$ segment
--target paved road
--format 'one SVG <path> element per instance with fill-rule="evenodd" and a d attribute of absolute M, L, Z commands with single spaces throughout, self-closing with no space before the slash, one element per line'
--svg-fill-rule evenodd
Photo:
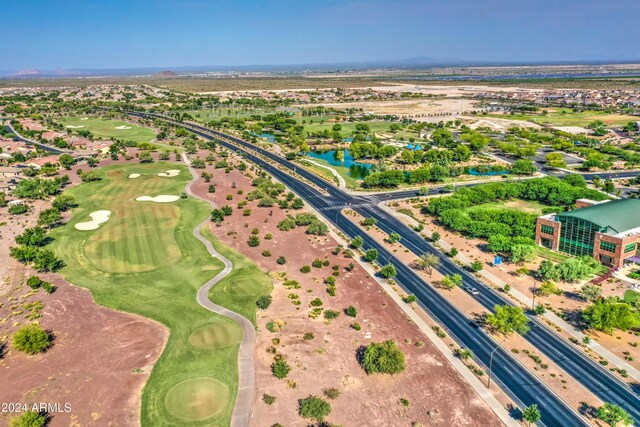
<path fill-rule="evenodd" d="M 9 124 L 5 124 L 5 128 L 10 132 L 14 134 L 16 139 L 38 147 L 44 150 L 52 153 L 57 154 L 71 153 L 71 150 L 63 149 L 56 147 L 40 143 L 26 138 L 17 133 L 13 127 Z"/>
<path fill-rule="evenodd" d="M 216 251 L 209 240 L 205 239 L 201 233 L 202 228 L 208 226 L 211 220 L 207 219 L 193 230 L 194 236 L 203 243 L 211 255 L 224 263 L 224 269 L 202 286 L 197 293 L 197 301 L 205 309 L 233 320 L 241 326 L 243 334 L 238 355 L 238 391 L 230 423 L 230 427 L 245 427 L 249 425 L 255 386 L 255 376 L 253 358 L 253 352 L 255 340 L 255 326 L 247 319 L 241 315 L 211 302 L 208 296 L 211 288 L 230 273 L 233 268 L 232 262 Z M 188 166 L 193 178 L 186 186 L 185 191 L 190 196 L 207 202 L 212 208 L 216 208 L 213 202 L 194 194 L 190 188 L 198 177 L 198 173 L 191 166 L 190 161 L 184 153 L 182 158 Z"/>
<path fill-rule="evenodd" d="M 378 224 L 385 232 L 398 232 L 402 237 L 401 243 L 415 254 L 430 252 L 435 254 L 442 260 L 438 270 L 444 274 L 462 274 L 465 283 L 477 287 L 480 291 L 478 301 L 490 311 L 495 304 L 513 304 L 450 260 L 408 227 L 373 203 L 371 196 L 355 197 L 331 186 L 315 175 L 298 167 L 295 171 L 306 180 L 326 189 L 328 196 L 288 172 L 282 171 L 254 154 L 257 150 L 262 155 L 292 171 L 296 167 L 293 163 L 240 139 L 193 124 L 179 123 L 205 138 L 212 138 L 233 151 L 240 151 L 288 186 L 349 236 L 362 235 L 362 231 L 341 213 L 342 207 L 352 207 L 364 216 L 378 218 Z M 631 413 L 636 420 L 640 420 L 640 401 L 629 387 L 565 340 L 547 328 L 534 317 L 530 317 L 532 330 L 524 336 L 547 357 L 552 360 L 602 400 L 618 403 Z M 447 300 L 373 239 L 364 234 L 365 248 L 378 248 L 381 263 L 392 262 L 398 270 L 397 280 L 407 291 L 416 295 L 421 306 L 447 329 L 460 345 L 471 349 L 480 363 L 488 365 L 490 353 L 498 344 Z M 516 361 L 508 351 L 498 348 L 494 354 L 494 375 L 520 407 L 536 403 L 540 406 L 544 424 L 552 426 L 567 426 L 584 425 L 585 421 Z"/>

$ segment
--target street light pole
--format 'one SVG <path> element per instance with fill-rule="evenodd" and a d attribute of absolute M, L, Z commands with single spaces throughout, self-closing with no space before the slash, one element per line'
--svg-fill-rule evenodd
<path fill-rule="evenodd" d="M 492 370 L 492 366 L 493 356 L 496 350 L 498 350 L 504 342 L 506 339 L 506 337 L 491 351 L 490 356 L 490 363 L 489 367 L 488 384 L 488 389 L 490 389 L 491 383 Z"/>
<path fill-rule="evenodd" d="M 532 302 L 532 310 L 535 310 L 535 298 L 537 290 L 535 278 L 533 281 Z"/>

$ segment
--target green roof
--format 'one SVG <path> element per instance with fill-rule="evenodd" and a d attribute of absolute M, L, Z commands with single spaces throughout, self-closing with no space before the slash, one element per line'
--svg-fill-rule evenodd
<path fill-rule="evenodd" d="M 640 199 L 619 199 L 615 200 L 577 209 L 559 214 L 558 217 L 569 217 L 582 219 L 594 223 L 602 228 L 606 228 L 614 234 L 621 233 L 636 228 L 640 227 Z"/>

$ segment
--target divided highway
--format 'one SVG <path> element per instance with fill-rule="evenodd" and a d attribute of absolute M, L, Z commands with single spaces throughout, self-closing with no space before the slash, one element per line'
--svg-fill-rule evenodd
<path fill-rule="evenodd" d="M 490 311 L 495 304 L 513 304 L 486 286 L 474 276 L 454 263 L 407 226 L 377 206 L 373 200 L 383 200 L 385 195 L 367 196 L 353 196 L 328 184 L 322 179 L 291 162 L 239 138 L 190 123 L 177 122 L 164 116 L 144 113 L 129 113 L 135 116 L 163 119 L 185 128 L 207 139 L 214 139 L 227 148 L 241 153 L 285 184 L 312 206 L 349 237 L 360 235 L 364 238 L 366 248 L 377 248 L 383 263 L 388 260 L 396 266 L 398 283 L 408 292 L 416 295 L 420 304 L 461 346 L 471 349 L 479 362 L 488 366 L 491 351 L 496 350 L 494 354 L 493 373 L 498 382 L 521 408 L 537 402 L 542 414 L 542 422 L 549 426 L 572 426 L 589 425 L 586 421 L 535 377 L 503 348 L 497 348 L 498 343 L 471 321 L 451 303 L 377 242 L 364 233 L 340 212 L 343 208 L 350 207 L 366 217 L 376 218 L 381 229 L 388 233 L 395 232 L 402 236 L 401 243 L 418 256 L 427 251 L 435 254 L 442 260 L 438 270 L 445 274 L 462 274 L 465 283 L 479 288 L 478 301 Z M 602 400 L 619 404 L 632 415 L 636 422 L 640 422 L 640 401 L 629 387 L 568 342 L 531 317 L 531 330 L 524 337 L 547 357 L 561 367 Z M 326 190 L 329 195 L 324 195 L 311 185 L 288 173 L 279 169 L 252 152 L 256 152 L 297 173 L 306 180 Z M 414 192 L 405 197 L 415 196 Z"/>

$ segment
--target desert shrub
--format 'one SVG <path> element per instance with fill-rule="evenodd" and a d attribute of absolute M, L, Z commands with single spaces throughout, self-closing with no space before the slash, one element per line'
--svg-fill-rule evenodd
<path fill-rule="evenodd" d="M 310 396 L 306 398 L 299 400 L 298 404 L 299 404 L 298 412 L 301 417 L 309 419 L 313 419 L 318 421 L 322 421 L 329 415 L 331 411 L 331 407 L 329 403 L 322 399 L 314 396 Z"/>
<path fill-rule="evenodd" d="M 272 296 L 270 295 L 263 295 L 258 298 L 256 302 L 257 307 L 263 310 L 265 310 L 271 305 L 272 301 Z"/>
<path fill-rule="evenodd" d="M 333 387 L 331 388 L 327 388 L 323 389 L 323 392 L 326 397 L 333 400 L 334 399 L 336 399 L 340 394 L 340 390 L 337 388 Z"/>
<path fill-rule="evenodd" d="M 338 317 L 339 317 L 340 313 L 337 311 L 329 310 L 325 310 L 323 315 L 325 319 L 330 320 L 332 320 Z"/>
<path fill-rule="evenodd" d="M 319 307 L 323 305 L 323 303 L 321 299 L 320 298 L 316 298 L 310 302 L 310 306 L 317 307 Z"/>
<path fill-rule="evenodd" d="M 276 263 L 280 265 L 284 265 L 286 262 L 286 258 L 283 256 L 279 256 L 276 261 Z"/>
<path fill-rule="evenodd" d="M 266 257 L 270 257 L 271 255 L 271 251 L 267 250 L 263 250 L 265 251 L 262 251 L 262 256 Z"/>
<path fill-rule="evenodd" d="M 384 342 L 372 343 L 364 348 L 361 352 L 359 359 L 361 365 L 367 374 L 381 373 L 394 374 L 403 372 L 405 368 L 405 357 L 394 341 L 389 340 Z"/>
<path fill-rule="evenodd" d="M 323 264 L 321 259 L 316 259 L 312 262 L 312 266 L 316 268 L 321 268 Z"/>
<path fill-rule="evenodd" d="M 318 221 L 309 225 L 306 231 L 307 234 L 316 235 L 326 235 L 329 231 L 329 229 L 327 225 L 321 222 Z"/>
<path fill-rule="evenodd" d="M 288 231 L 294 228 L 295 228 L 296 224 L 294 220 L 289 218 L 285 218 L 277 224 L 277 228 L 282 231 Z"/>
<path fill-rule="evenodd" d="M 31 355 L 44 352 L 51 346 L 52 341 L 49 333 L 36 324 L 32 324 L 19 329 L 13 336 L 13 346 L 18 350 Z"/>
<path fill-rule="evenodd" d="M 26 411 L 19 415 L 11 418 L 9 423 L 10 427 L 42 427 L 46 425 L 48 420 L 46 415 L 42 413 L 38 412 L 30 411 Z"/>
<path fill-rule="evenodd" d="M 311 271 L 311 267 L 307 265 L 305 265 L 301 267 L 300 270 L 303 273 L 309 273 Z"/>
<path fill-rule="evenodd" d="M 43 282 L 38 276 L 30 276 L 27 280 L 26 284 L 31 288 L 33 289 L 37 289 L 41 287 Z"/>
<path fill-rule="evenodd" d="M 307 332 L 303 335 L 303 339 L 307 341 L 309 341 L 315 338 L 315 334 L 311 332 Z"/>
<path fill-rule="evenodd" d="M 267 394 L 263 394 L 263 400 L 267 405 L 271 405 L 276 402 L 276 397 Z"/>
<path fill-rule="evenodd" d="M 247 242 L 249 247 L 255 247 L 259 246 L 260 242 L 258 237 L 255 235 L 251 235 L 248 240 Z"/>
<path fill-rule="evenodd" d="M 279 358 L 274 361 L 271 366 L 272 373 L 275 378 L 281 379 L 286 378 L 291 369 L 287 362 L 283 359 Z"/>
<path fill-rule="evenodd" d="M 344 311 L 347 316 L 355 318 L 357 315 L 357 310 L 354 306 L 350 305 L 351 306 L 347 307 Z"/>

